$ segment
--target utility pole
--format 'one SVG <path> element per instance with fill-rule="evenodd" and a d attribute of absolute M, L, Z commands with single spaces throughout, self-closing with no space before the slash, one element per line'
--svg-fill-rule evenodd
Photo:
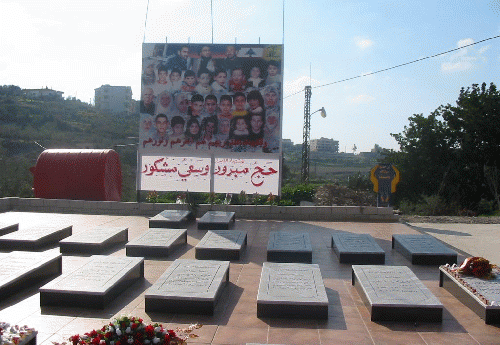
<path fill-rule="evenodd" d="M 305 86 L 305 95 L 304 118 L 303 138 L 302 151 L 302 157 L 301 180 L 304 184 L 309 182 L 309 160 L 310 146 L 309 142 L 310 134 L 310 120 L 311 116 L 310 109 L 311 94 L 312 94 L 311 86 Z"/>

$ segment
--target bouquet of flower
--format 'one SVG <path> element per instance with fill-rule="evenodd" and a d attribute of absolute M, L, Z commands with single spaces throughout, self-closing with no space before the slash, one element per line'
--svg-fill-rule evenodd
<path fill-rule="evenodd" d="M 17 325 L 11 326 L 5 322 L 0 322 L 0 344 L 5 345 L 16 345 L 32 334 L 35 330 L 26 326 L 26 325 L 21 327 Z"/>
<path fill-rule="evenodd" d="M 472 275 L 479 278 L 490 278 L 492 275 L 492 270 L 494 265 L 490 264 L 488 260 L 482 257 L 470 257 L 465 259 L 461 266 L 456 269 L 458 273 L 466 275 Z"/>
<path fill-rule="evenodd" d="M 94 330 L 83 335 L 78 334 L 69 338 L 70 342 L 74 345 L 147 345 L 185 345 L 188 339 L 198 337 L 192 331 L 201 327 L 201 325 L 197 324 L 192 325 L 185 329 L 167 330 L 159 323 L 145 325 L 142 319 L 133 317 L 129 317 L 123 316 L 104 326 L 99 330 Z"/>

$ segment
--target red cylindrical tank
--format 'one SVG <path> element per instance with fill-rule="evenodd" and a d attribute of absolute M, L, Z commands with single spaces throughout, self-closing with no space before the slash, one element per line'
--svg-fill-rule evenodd
<path fill-rule="evenodd" d="M 122 192 L 122 176 L 120 158 L 116 151 L 108 149 L 104 150 L 76 149 L 50 149 L 42 152 L 37 160 L 36 166 L 30 169 L 34 176 L 33 190 L 36 198 L 85 200 L 120 201 Z"/>

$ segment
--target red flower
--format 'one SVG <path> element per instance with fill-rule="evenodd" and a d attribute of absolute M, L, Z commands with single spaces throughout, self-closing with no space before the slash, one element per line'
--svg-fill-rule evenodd
<path fill-rule="evenodd" d="M 138 324 L 137 323 L 133 323 L 131 326 L 131 329 L 134 330 L 138 327 Z"/>
<path fill-rule="evenodd" d="M 80 338 L 79 334 L 77 334 L 75 335 L 71 337 L 70 336 L 70 340 L 74 345 L 78 344 L 78 343 L 80 339 Z"/>

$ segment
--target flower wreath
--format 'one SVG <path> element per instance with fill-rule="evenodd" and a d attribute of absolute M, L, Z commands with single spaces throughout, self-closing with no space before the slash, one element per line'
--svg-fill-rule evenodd
<path fill-rule="evenodd" d="M 188 339 L 199 337 L 191 332 L 194 330 L 203 326 L 199 324 L 194 324 L 185 329 L 177 328 L 176 331 L 166 329 L 159 323 L 145 325 L 141 318 L 122 316 L 104 326 L 99 330 L 93 330 L 83 335 L 77 334 L 69 338 L 72 345 L 149 345 L 182 345 L 186 344 Z M 65 345 L 65 343 L 61 344 L 53 343 L 56 345 Z"/>

